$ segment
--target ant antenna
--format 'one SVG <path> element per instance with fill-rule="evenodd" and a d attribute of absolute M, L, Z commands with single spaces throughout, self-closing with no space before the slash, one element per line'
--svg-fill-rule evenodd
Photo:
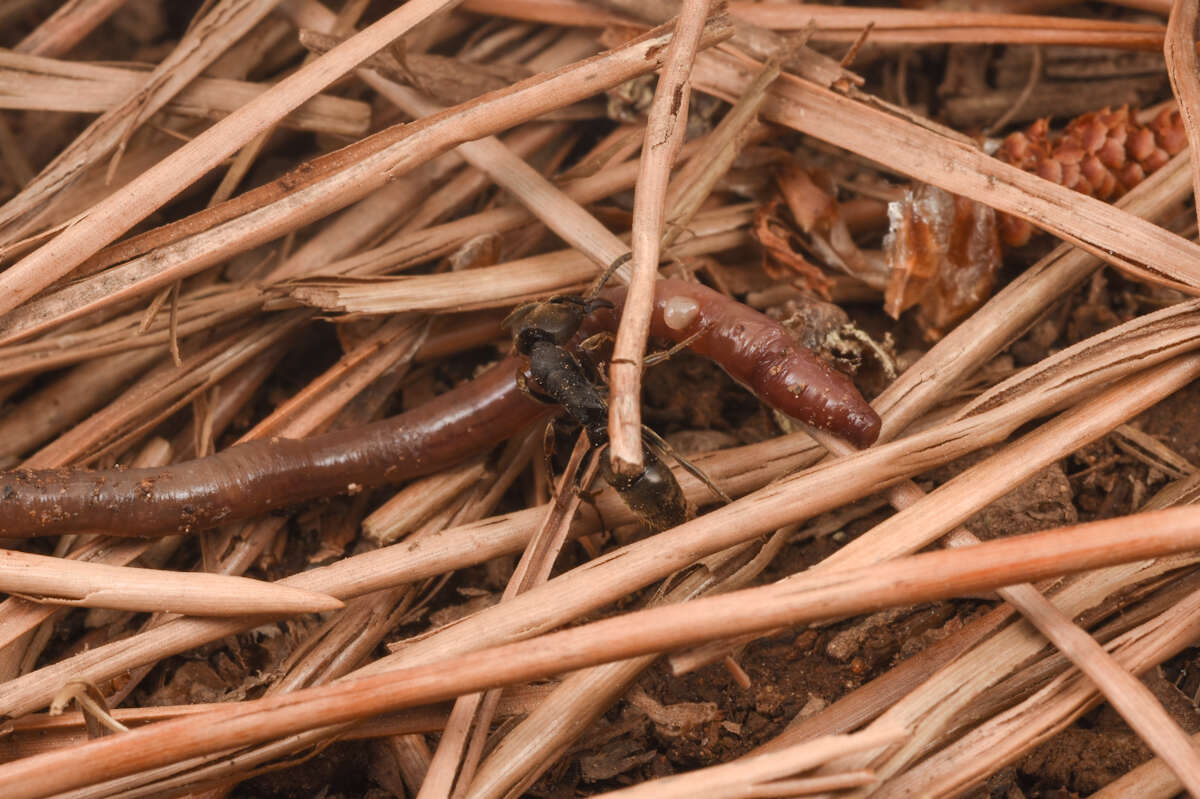
<path fill-rule="evenodd" d="M 596 280 L 589 289 L 585 297 L 589 301 L 595 299 L 598 294 L 619 268 L 632 259 L 632 251 L 623 254 L 614 260 Z"/>

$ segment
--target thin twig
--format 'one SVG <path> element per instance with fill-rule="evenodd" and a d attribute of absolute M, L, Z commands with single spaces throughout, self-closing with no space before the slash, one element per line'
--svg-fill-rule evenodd
<path fill-rule="evenodd" d="M 648 115 L 633 210 L 631 275 L 627 297 L 610 364 L 609 432 L 611 467 L 616 474 L 639 475 L 644 470 L 641 422 L 641 376 L 653 302 L 653 285 L 657 275 L 669 177 L 677 152 L 686 132 L 690 93 L 689 79 L 709 7 L 709 0 L 684 0 L 674 36 Z"/>

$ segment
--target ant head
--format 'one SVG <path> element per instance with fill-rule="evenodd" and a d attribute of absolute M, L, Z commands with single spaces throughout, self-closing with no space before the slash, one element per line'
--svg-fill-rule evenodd
<path fill-rule="evenodd" d="M 568 342 L 578 331 L 584 317 L 589 311 L 589 304 L 577 296 L 554 296 L 544 301 L 521 306 L 514 310 L 504 322 L 504 326 L 513 332 L 515 346 L 520 353 L 528 355 L 534 343 L 541 341 L 548 341 L 556 345 L 562 345 Z"/>

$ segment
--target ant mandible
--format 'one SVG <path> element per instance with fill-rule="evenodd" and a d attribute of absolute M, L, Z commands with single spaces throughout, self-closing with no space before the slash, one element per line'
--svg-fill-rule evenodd
<path fill-rule="evenodd" d="M 691 516 L 689 504 L 672 472 L 658 455 L 656 449 L 670 452 L 668 445 L 648 428 L 644 429 L 643 453 L 644 465 L 641 474 L 623 475 L 612 470 L 608 456 L 608 406 L 601 392 L 588 376 L 577 358 L 565 347 L 578 332 L 585 318 L 599 308 L 612 308 L 612 303 L 596 296 L 610 276 L 631 256 L 627 253 L 616 260 L 597 280 L 586 296 L 560 295 L 518 307 L 504 320 L 503 327 L 512 330 L 514 349 L 528 361 L 529 367 L 521 387 L 536 399 L 558 405 L 581 426 L 592 447 L 599 450 L 601 476 L 618 494 L 629 508 L 650 528 L 660 530 L 681 524 Z M 687 461 L 675 456 L 678 461 L 726 502 L 731 501 L 707 477 Z"/>

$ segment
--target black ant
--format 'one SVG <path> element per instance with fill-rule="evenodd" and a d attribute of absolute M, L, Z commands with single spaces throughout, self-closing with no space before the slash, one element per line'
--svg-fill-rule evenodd
<path fill-rule="evenodd" d="M 626 254 L 616 260 L 596 282 L 586 296 L 562 295 L 519 306 L 504 320 L 503 326 L 512 331 L 514 347 L 519 354 L 528 359 L 529 367 L 522 380 L 522 388 L 536 399 L 561 406 L 583 430 L 591 446 L 599 451 L 601 476 L 644 523 L 656 530 L 666 529 L 682 523 L 690 517 L 689 504 L 673 474 L 655 450 L 668 452 L 726 502 L 732 501 L 694 466 L 672 452 L 666 442 L 647 428 L 644 432 L 642 473 L 630 476 L 617 473 L 609 465 L 608 406 L 602 394 L 579 361 L 566 347 L 578 332 L 585 318 L 599 308 L 612 308 L 612 303 L 596 296 L 607 280 L 630 256 Z"/>

